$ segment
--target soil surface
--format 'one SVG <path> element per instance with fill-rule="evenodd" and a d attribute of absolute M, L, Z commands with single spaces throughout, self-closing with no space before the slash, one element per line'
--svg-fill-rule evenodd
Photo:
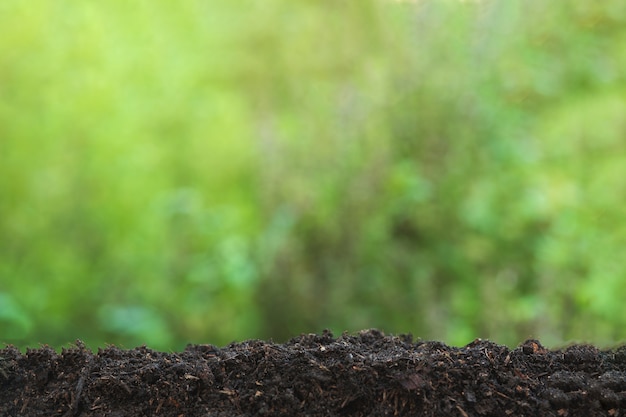
<path fill-rule="evenodd" d="M 0 416 L 201 416 L 206 417 L 249 416 L 626 416 L 626 346 L 610 350 L 600 350 L 590 345 L 576 345 L 560 350 L 546 350 L 537 340 L 528 340 L 514 350 L 488 341 L 477 340 L 464 347 L 450 347 L 438 342 L 413 341 L 411 336 L 386 336 L 376 329 L 336 338 L 330 333 L 303 335 L 283 344 L 253 340 L 218 348 L 211 345 L 190 345 L 181 353 L 164 353 L 141 347 L 130 350 L 107 347 L 94 354 L 80 342 L 59 354 L 47 346 L 22 353 L 12 345 L 0 350 Z"/>

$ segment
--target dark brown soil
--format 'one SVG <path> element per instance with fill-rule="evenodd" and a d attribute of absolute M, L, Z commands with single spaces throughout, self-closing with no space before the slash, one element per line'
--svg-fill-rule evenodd
<path fill-rule="evenodd" d="M 75 348 L 65 349 L 59 354 L 49 347 L 28 350 L 24 355 L 12 345 L 0 351 L 0 416 L 13 416 L 318 416 L 621 416 L 626 414 L 626 346 L 611 350 L 599 350 L 593 346 L 577 345 L 561 350 L 546 350 L 537 340 L 528 340 L 514 350 L 486 341 L 477 340 L 463 348 L 450 347 L 438 342 L 415 341 L 409 336 L 387 336 L 375 330 L 335 338 L 328 332 L 318 335 L 303 335 L 283 344 L 249 341 L 218 348 L 211 345 L 190 345 L 181 353 L 164 353 L 141 347 L 129 351 L 110 346 L 94 354 L 78 342 Z"/>

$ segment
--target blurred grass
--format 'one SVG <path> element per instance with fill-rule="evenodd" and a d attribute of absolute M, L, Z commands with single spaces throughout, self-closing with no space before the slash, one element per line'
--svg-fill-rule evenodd
<path fill-rule="evenodd" d="M 145 343 L 156 349 L 179 349 L 189 342 L 221 344 L 255 337 L 282 340 L 303 332 L 356 330 L 373 327 L 462 345 L 479 336 L 512 345 L 532 336 L 552 345 L 575 340 L 607 345 L 624 340 L 626 272 L 620 261 L 626 238 L 622 204 L 626 195 L 626 30 L 626 6 L 616 0 L 600 2 L 481 1 L 424 0 L 413 4 L 378 1 L 216 1 L 76 3 L 8 0 L 0 9 L 0 341 L 25 347 L 45 343 L 59 346 L 81 337 L 92 347 L 112 343 L 130 347 Z"/>

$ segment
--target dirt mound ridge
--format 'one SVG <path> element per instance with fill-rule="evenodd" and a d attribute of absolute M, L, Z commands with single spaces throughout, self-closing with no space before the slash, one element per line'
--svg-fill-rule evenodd
<path fill-rule="evenodd" d="M 477 340 L 464 347 L 450 347 L 438 342 L 412 340 L 411 336 L 386 336 L 376 329 L 336 338 L 330 333 L 303 335 L 283 344 L 252 340 L 220 348 L 210 345 L 190 345 L 181 353 L 163 353 L 143 347 L 127 350 L 109 347 L 94 354 L 81 343 L 58 354 L 51 348 L 30 349 L 24 355 L 11 345 L 0 351 L 0 416 L 372 416 L 622 416 L 626 409 L 626 346 L 610 350 L 600 350 L 590 345 L 576 345 L 560 350 L 546 350 L 537 340 L 528 340 L 513 350 L 491 342 Z"/>

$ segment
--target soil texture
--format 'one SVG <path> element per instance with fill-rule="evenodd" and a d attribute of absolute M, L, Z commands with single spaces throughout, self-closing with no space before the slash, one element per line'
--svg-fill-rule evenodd
<path fill-rule="evenodd" d="M 178 416 L 228 417 L 233 416 L 614 416 L 626 416 L 626 346 L 603 351 L 589 345 L 575 345 L 559 350 L 547 350 L 536 340 L 529 340 L 514 349 L 478 339 L 464 347 L 451 347 L 439 342 L 412 340 L 411 335 L 387 336 L 376 330 L 367 330 L 354 335 L 345 334 L 336 338 L 330 333 L 302 335 L 282 344 L 255 340 L 231 344 L 222 348 L 209 345 L 190 345 L 180 353 L 164 353 L 141 347 L 130 350 L 108 347 L 93 353 L 80 342 L 59 353 L 47 346 L 22 352 L 12 345 L 0 350 L 0 416 Z"/>

